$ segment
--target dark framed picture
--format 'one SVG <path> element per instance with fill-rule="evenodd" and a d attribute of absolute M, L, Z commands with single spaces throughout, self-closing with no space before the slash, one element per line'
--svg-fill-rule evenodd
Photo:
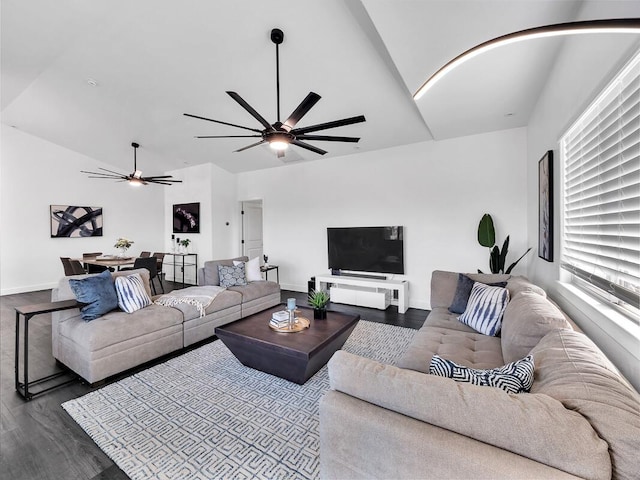
<path fill-rule="evenodd" d="M 200 233 L 200 224 L 199 220 L 200 212 L 200 203 L 188 203 L 184 204 L 173 204 L 173 233 Z"/>
<path fill-rule="evenodd" d="M 543 259 L 549 262 L 553 262 L 553 248 L 554 244 L 553 233 L 553 151 L 549 150 L 539 161 L 538 169 L 539 171 L 539 233 L 538 256 Z"/>
<path fill-rule="evenodd" d="M 103 236 L 103 218 L 102 207 L 73 206 L 69 205 L 50 205 L 50 226 L 52 238 L 89 237 Z"/>

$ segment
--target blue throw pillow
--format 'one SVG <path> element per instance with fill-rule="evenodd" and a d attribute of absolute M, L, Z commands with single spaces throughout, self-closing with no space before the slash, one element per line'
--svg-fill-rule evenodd
<path fill-rule="evenodd" d="M 87 304 L 81 308 L 81 315 L 84 321 L 88 321 L 96 319 L 114 309 L 118 307 L 118 301 L 114 283 L 110 272 L 107 270 L 97 275 L 81 279 L 69 279 L 69 284 L 71 289 L 79 302 Z"/>
<path fill-rule="evenodd" d="M 462 314 L 465 310 L 475 281 L 466 275 L 459 273 L 458 276 L 458 282 L 452 303 L 448 310 L 452 313 Z M 489 283 L 488 285 L 493 286 L 506 287 L 507 282 L 497 282 L 493 283 Z"/>
<path fill-rule="evenodd" d="M 503 314 L 509 300 L 509 293 L 506 288 L 490 286 L 477 282 L 475 282 L 470 295 L 467 307 L 463 313 L 459 318 L 459 321 L 469 326 L 480 333 L 491 336 L 495 336 L 500 332 Z"/>
<path fill-rule="evenodd" d="M 220 282 L 220 287 L 242 286 L 247 284 L 245 276 L 245 266 L 244 262 L 240 264 L 235 266 L 230 266 L 218 265 L 218 270 Z"/>
<path fill-rule="evenodd" d="M 534 375 L 534 357 L 530 355 L 522 359 L 500 367 L 488 370 L 482 370 L 474 369 L 460 365 L 452 361 L 444 359 L 437 355 L 433 355 L 428 372 L 433 375 L 447 377 L 459 382 L 469 383 L 482 386 L 489 386 L 502 389 L 509 393 L 522 393 L 529 392 L 533 383 Z"/>

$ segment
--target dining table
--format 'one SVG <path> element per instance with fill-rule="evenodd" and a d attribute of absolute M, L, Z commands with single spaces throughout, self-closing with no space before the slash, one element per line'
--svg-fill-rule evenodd
<path fill-rule="evenodd" d="M 135 257 L 121 257 L 113 255 L 102 255 L 104 256 L 78 258 L 76 259 L 85 265 L 95 265 L 101 266 L 109 268 L 115 268 L 119 271 L 122 266 L 133 266 L 135 261 Z"/>

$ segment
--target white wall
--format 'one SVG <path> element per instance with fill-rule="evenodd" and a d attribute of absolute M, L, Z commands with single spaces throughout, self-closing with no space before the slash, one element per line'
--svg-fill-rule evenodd
<path fill-rule="evenodd" d="M 430 273 L 436 269 L 474 272 L 478 268 L 488 270 L 488 250 L 477 243 L 477 225 L 483 213 L 492 213 L 500 242 L 511 233 L 511 261 L 526 249 L 526 183 L 525 172 L 526 133 L 523 128 L 436 142 L 425 142 L 378 151 L 239 174 L 238 199 L 263 199 L 264 237 L 264 252 L 269 255 L 269 262 L 280 266 L 280 283 L 284 289 L 306 291 L 309 276 L 327 272 L 326 228 L 330 226 L 356 226 L 401 225 L 405 227 L 405 275 L 394 277 L 410 280 L 411 307 L 430 308 Z"/>
<path fill-rule="evenodd" d="M 536 283 L 543 287 L 609 357 L 636 387 L 640 389 L 640 344 L 629 329 L 635 329 L 630 323 L 626 329 L 624 319 L 602 306 L 595 307 L 576 292 L 558 281 L 562 274 L 559 265 L 561 242 L 561 160 L 559 156 L 559 138 L 568 128 L 640 46 L 638 35 L 620 34 L 601 35 L 566 38 L 564 47 L 559 56 L 534 111 L 528 127 L 527 172 L 528 221 L 529 243 L 537 246 L 538 222 L 538 181 L 537 162 L 547 150 L 553 149 L 555 155 L 554 174 L 555 219 L 554 224 L 555 236 L 554 241 L 555 261 L 551 263 L 546 262 L 534 255 L 528 269 L 528 276 Z M 640 13 L 640 5 L 636 2 L 585 2 L 581 17 L 590 18 L 637 17 Z"/>
<path fill-rule="evenodd" d="M 161 251 L 164 245 L 162 237 L 164 219 L 162 215 L 163 187 L 153 185 L 137 188 L 123 183 L 89 178 L 79 170 L 94 170 L 98 167 L 113 168 L 96 160 L 9 127 L 2 124 L 1 136 L 0 191 L 0 291 L 1 295 L 52 288 L 64 274 L 59 256 L 81 257 L 83 252 L 101 251 L 105 253 L 118 253 L 113 245 L 118 237 L 126 237 L 136 242 L 129 252 L 136 254 L 142 250 Z M 103 207 L 104 236 L 85 238 L 50 238 L 49 208 L 50 204 L 64 204 Z"/>
<path fill-rule="evenodd" d="M 164 229 L 165 251 L 170 252 L 172 247 L 171 239 L 172 231 L 172 206 L 175 204 L 200 202 L 200 233 L 174 234 L 180 238 L 189 238 L 192 242 L 189 247 L 189 252 L 198 253 L 198 266 L 201 267 L 205 261 L 236 256 L 239 250 L 239 215 L 236 188 L 237 176 L 212 164 L 205 164 L 168 172 L 183 182 L 166 188 L 164 199 Z M 173 279 L 172 256 L 166 256 L 164 270 L 168 279 Z M 195 283 L 195 271 L 191 268 L 185 268 L 185 282 Z M 183 276 L 176 271 L 177 278 L 181 280 Z"/>

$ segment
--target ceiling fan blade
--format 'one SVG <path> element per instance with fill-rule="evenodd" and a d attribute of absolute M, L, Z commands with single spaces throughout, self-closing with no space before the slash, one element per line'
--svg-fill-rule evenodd
<path fill-rule="evenodd" d="M 124 175 L 120 173 L 115 171 L 110 170 L 100 167 L 98 167 L 98 169 L 103 170 L 107 172 L 109 172 L 113 174 L 120 175 Z"/>
<path fill-rule="evenodd" d="M 182 115 L 186 116 L 216 123 L 235 127 L 259 133 L 261 133 L 261 130 L 256 129 L 239 125 L 226 122 L 212 119 L 195 115 L 185 113 Z"/>
<path fill-rule="evenodd" d="M 160 181 L 148 180 L 147 179 L 148 183 L 153 183 L 158 184 L 171 186 L 173 184 L 166 181 Z M 182 181 L 177 181 L 180 182 Z"/>
<path fill-rule="evenodd" d="M 193 138 L 254 138 L 252 137 L 258 138 L 262 136 L 263 135 L 229 135 L 225 136 L 196 136 Z"/>
<path fill-rule="evenodd" d="M 258 142 L 255 143 L 234 151 L 234 153 L 241 152 L 248 149 L 262 144 L 265 143 L 265 140 L 260 140 L 262 141 Z"/>
<path fill-rule="evenodd" d="M 328 141 L 345 142 L 349 142 L 356 143 L 361 139 L 358 137 L 352 137 L 334 136 L 312 135 L 297 135 L 296 138 L 300 140 Z"/>
<path fill-rule="evenodd" d="M 271 124 L 265 119 L 242 98 L 237 92 L 230 91 L 225 92 L 230 96 L 246 110 L 264 126 L 268 130 L 274 130 Z"/>
<path fill-rule="evenodd" d="M 300 147 L 322 155 L 328 153 L 328 152 L 317 147 L 308 144 L 303 142 L 296 139 L 292 139 L 294 140 L 291 140 L 291 144 L 295 145 Z"/>
<path fill-rule="evenodd" d="M 81 171 L 81 173 L 85 173 L 90 175 L 89 179 L 90 178 L 126 178 L 126 176 L 119 174 L 110 174 L 99 172 Z"/>
<path fill-rule="evenodd" d="M 333 121 L 301 128 L 291 130 L 290 134 L 291 133 L 295 135 L 306 134 L 304 133 L 311 132 L 338 127 L 357 123 L 366 122 L 365 116 L 361 115 L 360 116 L 352 117 L 340 120 Z"/>
<path fill-rule="evenodd" d="M 293 129 L 295 126 L 304 115 L 320 100 L 321 96 L 311 91 L 303 100 L 284 123 L 283 126 L 289 130 Z"/>

